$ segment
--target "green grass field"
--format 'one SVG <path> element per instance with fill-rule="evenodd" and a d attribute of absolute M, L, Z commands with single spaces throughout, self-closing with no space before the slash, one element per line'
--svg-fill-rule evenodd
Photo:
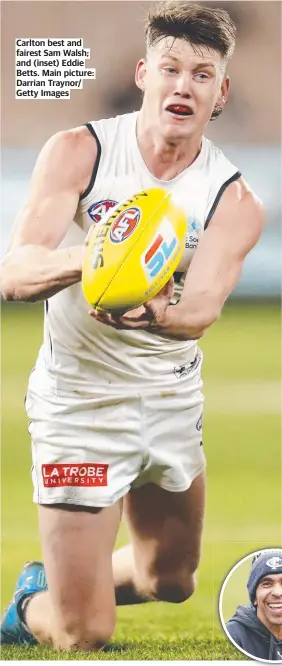
<path fill-rule="evenodd" d="M 208 465 L 208 503 L 198 587 L 192 599 L 182 605 L 158 604 L 119 608 L 115 635 L 110 646 L 101 654 L 58 654 L 48 649 L 3 648 L 2 659 L 13 660 L 71 659 L 162 660 L 244 659 L 227 640 L 218 620 L 218 597 L 221 584 L 234 563 L 251 551 L 264 547 L 278 546 L 281 542 L 281 439 L 279 410 L 281 366 L 278 362 L 280 357 L 280 307 L 274 304 L 264 305 L 245 304 L 241 306 L 228 305 L 221 319 L 206 336 L 201 345 L 205 353 L 204 371 L 206 402 L 204 429 L 204 442 Z M 37 532 L 36 509 L 31 500 L 30 460 L 29 441 L 23 403 L 29 372 L 34 363 L 42 334 L 41 307 L 7 304 L 2 309 L 2 549 L 2 609 L 10 601 L 18 574 L 25 560 L 41 558 Z M 125 544 L 128 536 L 122 526 L 117 545 Z"/>

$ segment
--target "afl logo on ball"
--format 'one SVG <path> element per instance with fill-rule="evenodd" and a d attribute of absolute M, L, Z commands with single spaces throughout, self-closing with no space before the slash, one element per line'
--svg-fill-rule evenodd
<path fill-rule="evenodd" d="M 88 213 L 90 217 L 93 221 L 95 223 L 99 223 L 103 217 L 105 215 L 115 206 L 119 203 L 113 200 L 101 200 L 91 205 L 88 209 Z"/>
<path fill-rule="evenodd" d="M 122 242 L 128 238 L 132 234 L 136 228 L 139 222 L 141 217 L 141 213 L 140 209 L 135 207 L 131 207 L 123 211 L 118 216 L 112 224 L 110 231 L 110 240 L 114 243 L 118 243 Z"/>

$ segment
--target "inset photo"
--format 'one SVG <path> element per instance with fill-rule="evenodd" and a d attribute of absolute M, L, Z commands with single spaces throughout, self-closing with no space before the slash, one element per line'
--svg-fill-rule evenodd
<path fill-rule="evenodd" d="M 272 663 L 282 662 L 282 548 L 269 548 L 251 553 L 238 562 L 227 575 L 221 588 L 219 600 L 219 611 L 221 623 L 228 638 L 238 649 L 247 656 Z"/>

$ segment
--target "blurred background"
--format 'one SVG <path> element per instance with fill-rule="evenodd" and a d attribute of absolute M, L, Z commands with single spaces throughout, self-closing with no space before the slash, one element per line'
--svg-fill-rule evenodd
<path fill-rule="evenodd" d="M 161 604 L 134 608 L 134 630 L 132 622 L 132 608 L 119 609 L 117 638 L 136 632 L 140 639 L 161 635 L 180 644 L 183 638 L 215 641 L 222 646 L 215 657 L 224 658 L 224 646 L 217 641 L 226 641 L 218 621 L 218 596 L 221 583 L 235 562 L 256 549 L 279 546 L 281 542 L 281 430 L 280 426 L 281 328 L 279 295 L 281 279 L 280 206 L 281 202 L 280 101 L 281 2 L 256 0 L 201 3 L 228 9 L 238 28 L 237 47 L 228 72 L 231 78 L 231 95 L 222 116 L 208 126 L 206 135 L 224 150 L 264 202 L 267 213 L 267 224 L 262 238 L 245 263 L 242 277 L 220 320 L 201 342 L 205 355 L 204 373 L 206 401 L 204 441 L 208 464 L 208 504 L 198 591 L 188 603 L 177 607 Z M 2 213 L 1 246 L 4 251 L 15 214 L 25 198 L 30 175 L 41 146 L 55 132 L 85 123 L 90 120 L 138 109 L 141 100 L 134 83 L 135 62 L 144 55 L 143 24 L 150 2 L 97 1 L 25 2 L 2 2 Z M 2 386 L 3 408 L 2 431 L 2 519 L 3 605 L 9 600 L 17 573 L 26 559 L 40 558 L 35 509 L 31 502 L 32 491 L 29 473 L 30 462 L 29 441 L 23 404 L 28 375 L 35 361 L 42 336 L 42 305 L 5 304 L 2 309 Z M 70 101 L 14 100 L 14 41 L 16 37 L 84 38 L 84 47 L 91 47 L 91 57 L 86 66 L 96 68 L 96 80 L 85 82 L 83 90 L 72 92 Z M 119 534 L 119 544 L 128 540 L 124 525 Z M 169 658 L 187 658 L 188 649 L 177 656 Z M 195 658 L 205 658 L 205 653 L 194 653 Z"/>

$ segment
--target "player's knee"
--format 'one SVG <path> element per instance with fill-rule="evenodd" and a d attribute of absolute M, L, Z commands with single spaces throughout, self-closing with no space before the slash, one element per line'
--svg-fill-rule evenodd
<path fill-rule="evenodd" d="M 155 592 L 157 600 L 166 601 L 172 603 L 181 603 L 185 601 L 193 594 L 195 587 L 195 578 L 194 574 L 184 576 L 161 576 L 157 579 L 155 587 Z"/>
<path fill-rule="evenodd" d="M 163 574 L 156 574 L 150 577 L 147 583 L 147 593 L 149 597 L 155 600 L 173 603 L 181 603 L 187 600 L 194 592 L 196 585 L 196 578 L 195 573 L 185 572 L 178 572 L 180 573 L 167 575 Z"/>
<path fill-rule="evenodd" d="M 59 635 L 56 638 L 54 647 L 60 649 L 71 651 L 79 650 L 84 651 L 99 651 L 111 638 L 114 631 L 114 621 L 108 618 L 103 621 L 97 617 L 93 616 L 86 622 L 81 622 L 81 620 L 73 620 L 65 621 L 63 626 L 60 627 Z"/>

